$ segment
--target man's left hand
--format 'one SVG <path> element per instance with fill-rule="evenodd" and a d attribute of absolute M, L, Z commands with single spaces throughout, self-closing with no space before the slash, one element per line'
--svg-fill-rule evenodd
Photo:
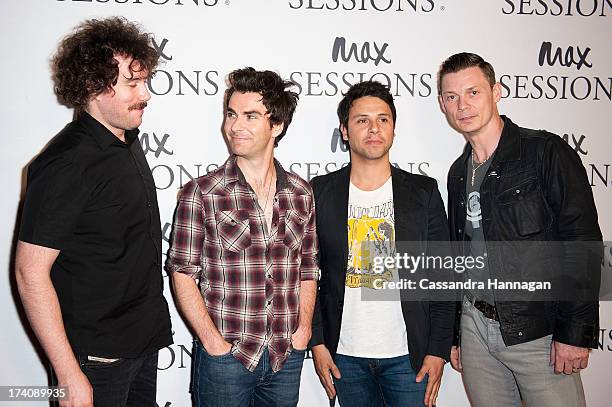
<path fill-rule="evenodd" d="M 550 365 L 554 365 L 554 370 L 556 374 L 563 373 L 569 375 L 582 369 L 586 368 L 588 364 L 589 352 L 589 348 L 583 348 L 565 344 L 556 341 L 552 341 L 550 359 Z"/>
<path fill-rule="evenodd" d="M 428 407 L 433 407 L 436 403 L 444 368 L 445 360 L 439 357 L 431 355 L 427 355 L 424 359 L 423 364 L 416 378 L 416 382 L 419 383 L 424 379 L 426 374 L 428 375 L 428 381 L 425 395 L 424 404 Z"/>
<path fill-rule="evenodd" d="M 304 350 L 308 347 L 308 343 L 311 337 L 312 332 L 311 328 L 307 328 L 301 326 L 292 334 L 291 341 L 293 349 Z"/>

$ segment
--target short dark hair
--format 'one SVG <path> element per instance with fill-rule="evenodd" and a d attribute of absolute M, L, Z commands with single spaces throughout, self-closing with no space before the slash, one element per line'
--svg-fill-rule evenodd
<path fill-rule="evenodd" d="M 446 74 L 459 72 L 458 71 L 472 67 L 479 67 L 492 87 L 496 82 L 494 69 L 491 64 L 478 55 L 473 53 L 462 52 L 453 55 L 446 59 L 440 66 L 437 77 L 438 94 L 441 94 L 441 83 L 443 78 Z"/>
<path fill-rule="evenodd" d="M 360 98 L 368 96 L 376 97 L 387 103 L 392 113 L 393 122 L 394 128 L 396 123 L 396 109 L 394 103 L 393 97 L 390 92 L 390 88 L 377 81 L 365 81 L 353 85 L 350 87 L 340 102 L 338 106 L 337 112 L 339 120 L 341 126 L 347 128 L 349 119 L 349 111 L 354 101 Z"/>
<path fill-rule="evenodd" d="M 60 102 L 70 107 L 84 109 L 92 98 L 112 88 L 117 82 L 119 71 L 116 55 L 133 58 L 129 68 L 132 73 L 146 71 L 151 75 L 158 64 L 159 54 L 152 45 L 152 35 L 142 31 L 138 25 L 121 17 L 112 17 L 103 19 L 92 19 L 84 21 L 60 42 L 58 49 L 52 60 L 52 67 L 55 92 Z"/>
<path fill-rule="evenodd" d="M 269 114 L 269 118 L 271 125 L 284 124 L 283 129 L 279 135 L 275 138 L 275 147 L 284 136 L 290 124 L 298 102 L 299 98 L 298 94 L 287 89 L 295 85 L 294 81 L 285 81 L 276 73 L 268 70 L 258 71 L 251 67 L 233 70 L 228 77 L 228 88 L 225 93 L 224 110 L 227 111 L 230 99 L 234 92 L 247 93 L 259 93 L 262 97 L 262 102 Z"/>

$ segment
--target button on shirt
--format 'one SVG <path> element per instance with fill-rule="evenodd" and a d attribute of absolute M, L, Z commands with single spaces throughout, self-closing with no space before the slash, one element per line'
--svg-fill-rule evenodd
<path fill-rule="evenodd" d="M 125 132 L 125 144 L 89 114 L 83 112 L 77 120 L 67 125 L 29 167 L 27 187 L 19 239 L 28 243 L 61 250 L 52 267 L 51 277 L 59 299 L 65 329 L 73 350 L 78 354 L 115 358 L 133 358 L 152 353 L 172 343 L 170 320 L 167 304 L 163 296 L 163 283 L 161 265 L 161 229 L 154 182 L 137 137 L 138 130 Z"/>
<path fill-rule="evenodd" d="M 183 273 L 198 279 L 207 310 L 217 328 L 226 341 L 232 343 L 232 355 L 251 371 L 255 369 L 266 346 L 269 350 L 272 371 L 280 371 L 290 351 L 291 334 L 298 328 L 300 281 L 318 279 L 316 261 L 317 247 L 314 202 L 310 185 L 295 175 L 288 173 L 275 161 L 277 180 L 271 230 L 267 231 L 264 214 L 259 205 L 255 194 L 238 167 L 235 156 L 231 156 L 223 166 L 211 173 L 186 184 L 181 193 L 175 217 L 171 245 L 166 264 L 166 271 Z"/>

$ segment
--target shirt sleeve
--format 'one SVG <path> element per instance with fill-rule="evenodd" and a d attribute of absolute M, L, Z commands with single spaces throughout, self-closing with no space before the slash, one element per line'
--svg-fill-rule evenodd
<path fill-rule="evenodd" d="M 165 269 L 168 273 L 179 272 L 190 276 L 195 279 L 199 278 L 202 270 L 201 263 L 202 246 L 205 234 L 204 230 L 202 198 L 200 189 L 196 182 L 192 181 L 184 186 L 181 192 L 175 214 L 169 252 L 167 258 L 165 265 Z"/>
<path fill-rule="evenodd" d="M 19 240 L 36 245 L 62 250 L 67 248 L 73 235 L 78 219 L 86 204 L 90 194 L 83 177 L 82 172 L 74 162 L 68 153 L 51 156 L 43 152 L 31 165 L 28 169 L 28 183 L 25 196 L 19 235 Z"/>
<path fill-rule="evenodd" d="M 301 248 L 301 256 L 300 275 L 301 281 L 312 280 L 319 280 L 319 270 L 317 262 L 318 246 L 318 242 L 316 234 L 316 214 L 314 198 L 313 199 L 309 219 L 307 223 Z"/>

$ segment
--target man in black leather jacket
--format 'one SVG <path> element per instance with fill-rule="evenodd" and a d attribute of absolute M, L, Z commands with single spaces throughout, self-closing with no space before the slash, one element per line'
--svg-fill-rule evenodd
<path fill-rule="evenodd" d="M 452 56 L 442 63 L 438 76 L 439 104 L 450 125 L 465 137 L 467 143 L 463 153 L 450 168 L 448 176 L 448 211 L 451 239 L 457 241 L 456 247 L 461 254 L 483 255 L 488 267 L 467 277 L 506 280 L 525 278 L 526 270 L 534 271 L 540 276 L 571 275 L 597 293 L 599 286 L 602 237 L 591 189 L 579 156 L 559 137 L 551 133 L 522 128 L 498 113 L 497 103 L 502 96 L 492 66 L 476 54 L 460 53 Z M 597 296 L 578 299 L 565 291 L 563 298 L 539 297 L 547 301 L 531 301 L 490 291 L 466 290 L 458 310 L 456 339 L 451 356 L 452 366 L 462 373 L 468 395 L 473 406 L 521 406 L 521 400 L 527 406 L 584 406 L 586 402 L 579 373 L 588 364 L 589 348 L 596 348 L 599 323 Z M 542 254 L 540 248 L 565 249 L 559 257 Z"/>

